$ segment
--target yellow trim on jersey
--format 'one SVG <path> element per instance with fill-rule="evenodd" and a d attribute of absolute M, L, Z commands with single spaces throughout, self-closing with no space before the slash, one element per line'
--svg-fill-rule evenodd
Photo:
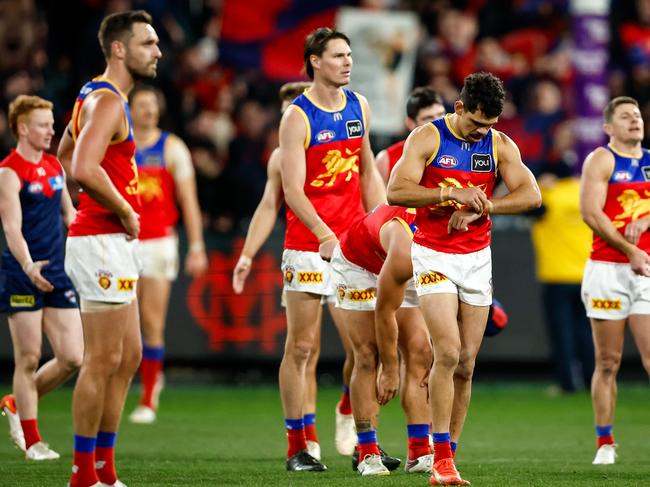
<path fill-rule="evenodd" d="M 92 81 L 95 82 L 103 81 L 108 83 L 116 89 L 119 94 L 124 100 L 128 102 L 128 96 L 121 91 L 120 89 L 110 78 L 102 76 L 99 76 L 94 78 L 93 77 Z"/>
<path fill-rule="evenodd" d="M 394 220 L 399 222 L 407 232 L 410 238 L 413 239 L 413 232 L 411 228 L 406 221 L 399 217 L 394 217 L 390 220 L 392 221 Z"/>
<path fill-rule="evenodd" d="M 492 136 L 493 152 L 493 156 L 495 164 L 495 171 L 498 167 L 498 136 L 497 132 L 493 129 L 491 129 Z"/>
<path fill-rule="evenodd" d="M 445 123 L 451 134 L 458 139 L 464 142 L 468 142 L 467 140 L 457 134 L 453 129 L 449 121 L 451 114 L 447 114 L 443 117 L 445 122 Z"/>
<path fill-rule="evenodd" d="M 315 101 L 309 94 L 310 88 L 305 90 L 303 94 L 308 98 L 311 103 L 319 109 L 325 112 L 331 113 L 335 113 L 344 110 L 347 104 L 347 98 L 344 93 L 342 89 L 338 89 L 342 99 L 341 103 L 341 107 L 333 110 L 326 109 L 317 103 Z"/>
<path fill-rule="evenodd" d="M 309 119 L 306 114 L 302 108 L 296 105 L 290 105 L 295 109 L 296 109 L 299 114 L 301 114 L 305 122 L 306 126 L 306 135 L 304 143 L 304 148 L 306 149 L 310 146 L 311 136 L 311 128 Z"/>
<path fill-rule="evenodd" d="M 622 157 L 625 157 L 635 159 L 639 159 L 643 157 L 644 153 L 643 148 L 641 148 L 641 156 L 637 156 L 622 152 L 617 150 L 618 149 L 613 148 L 611 144 L 607 144 L 607 148 L 608 146 L 613 152 Z"/>
<path fill-rule="evenodd" d="M 76 129 L 78 113 L 81 103 L 75 102 L 71 119 L 71 123 L 69 124 L 70 130 L 70 134 L 72 138 L 74 143 L 76 143 L 76 141 L 78 134 Z"/>
<path fill-rule="evenodd" d="M 360 94 L 356 92 L 353 92 L 357 97 L 361 108 L 364 127 L 364 132 L 365 132 L 367 125 L 367 112 L 365 104 L 362 100 Z"/>
<path fill-rule="evenodd" d="M 130 128 L 128 123 L 128 119 L 125 112 L 123 114 L 123 119 L 125 126 L 126 130 L 126 134 L 122 137 L 116 140 L 109 143 L 109 145 L 114 145 L 122 142 L 129 136 Z M 89 93 L 84 99 L 84 103 L 87 100 L 88 96 L 97 93 L 103 92 L 104 91 L 113 94 L 116 93 L 107 88 L 98 88 Z M 77 142 L 76 141 L 77 134 L 75 134 L 74 125 L 73 123 L 73 141 Z M 104 78 L 96 78 L 92 81 L 104 80 L 111 81 Z M 73 115 L 72 120 L 75 120 L 75 113 L 73 110 Z M 122 96 L 121 91 L 119 96 Z M 77 107 L 75 104 L 75 111 Z"/>
<path fill-rule="evenodd" d="M 441 142 L 440 132 L 439 131 L 435 125 L 434 126 L 432 121 L 431 123 L 430 121 L 431 125 L 438 134 L 438 142 L 436 147 L 432 154 L 427 160 L 425 164 L 425 167 L 431 164 L 437 155 L 439 151 Z"/>

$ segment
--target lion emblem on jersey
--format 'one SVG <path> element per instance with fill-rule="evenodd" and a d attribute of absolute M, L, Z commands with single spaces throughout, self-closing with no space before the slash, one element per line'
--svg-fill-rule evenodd
<path fill-rule="evenodd" d="M 328 151 L 322 162 L 325 164 L 326 172 L 319 175 L 310 183 L 312 187 L 333 186 L 336 180 L 339 175 L 346 174 L 345 179 L 346 182 L 351 180 L 353 172 L 359 173 L 359 164 L 358 166 L 360 148 L 353 151 L 345 149 L 346 157 L 342 156 L 341 151 L 337 149 Z"/>
<path fill-rule="evenodd" d="M 139 179 L 139 193 L 141 198 L 146 202 L 150 202 L 155 200 L 159 201 L 163 199 L 163 193 L 160 178 L 154 176 L 150 176 L 142 174 L 140 174 Z"/>
<path fill-rule="evenodd" d="M 432 213 L 442 214 L 446 213 L 446 207 L 451 207 L 454 211 L 466 208 L 466 205 L 460 203 L 452 199 L 430 206 L 429 208 Z M 465 186 L 455 178 L 447 177 L 438 183 L 438 187 L 442 189 L 450 187 L 456 189 L 460 189 L 464 187 L 476 187 L 471 181 L 467 181 L 467 185 Z M 488 184 L 484 183 L 476 186 L 485 192 Z"/>
<path fill-rule="evenodd" d="M 614 217 L 613 223 L 616 228 L 620 228 L 626 225 L 624 220 L 630 219 L 634 221 L 650 213 L 650 198 L 642 198 L 637 191 L 630 189 L 626 189 L 616 198 L 622 208 L 623 212 Z M 650 196 L 650 191 L 645 190 L 644 193 L 645 196 Z"/>

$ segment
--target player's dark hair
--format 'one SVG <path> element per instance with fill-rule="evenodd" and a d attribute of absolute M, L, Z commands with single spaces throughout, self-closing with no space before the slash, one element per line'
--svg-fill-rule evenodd
<path fill-rule="evenodd" d="M 105 58 L 108 60 L 111 55 L 111 44 L 115 41 L 126 43 L 133 34 L 132 28 L 134 24 L 141 23 L 152 24 L 152 17 L 145 10 L 139 10 L 135 11 L 129 11 L 112 14 L 107 16 L 102 20 L 98 33 L 99 42 Z"/>
<path fill-rule="evenodd" d="M 143 93 L 149 92 L 154 94 L 157 100 L 158 104 L 159 111 L 161 115 L 165 112 L 166 108 L 166 102 L 165 98 L 163 94 L 159 89 L 152 86 L 144 83 L 140 83 L 135 86 L 131 91 L 128 96 L 129 104 L 132 104 L 137 95 Z"/>
<path fill-rule="evenodd" d="M 489 118 L 493 118 L 499 116 L 503 109 L 505 98 L 505 92 L 502 81 L 497 77 L 490 73 L 486 72 L 478 72 L 470 75 L 466 77 L 460 94 L 460 98 L 464 105 L 465 109 L 470 112 L 474 112 L 478 109 L 482 111 L 485 116 Z"/>
<path fill-rule="evenodd" d="M 313 80 L 314 75 L 314 71 L 310 61 L 310 56 L 314 55 L 321 57 L 326 48 L 329 41 L 335 39 L 343 39 L 350 47 L 351 43 L 348 37 L 343 33 L 327 27 L 323 27 L 313 31 L 306 37 L 304 48 L 304 68 L 309 78 Z"/>
<path fill-rule="evenodd" d="M 442 98 L 436 91 L 429 87 L 417 87 L 409 95 L 406 106 L 406 112 L 408 117 L 415 120 L 420 110 L 429 107 L 434 104 L 444 105 Z"/>
<path fill-rule="evenodd" d="M 279 97 L 281 101 L 285 101 L 290 102 L 303 93 L 307 88 L 311 86 L 311 83 L 307 82 L 292 82 L 282 85 L 279 91 Z"/>
<path fill-rule="evenodd" d="M 603 111 L 603 115 L 605 123 L 611 123 L 613 118 L 614 113 L 617 107 L 623 104 L 632 104 L 639 108 L 637 100 L 631 97 L 625 96 L 620 96 L 612 99 L 606 106 Z"/>

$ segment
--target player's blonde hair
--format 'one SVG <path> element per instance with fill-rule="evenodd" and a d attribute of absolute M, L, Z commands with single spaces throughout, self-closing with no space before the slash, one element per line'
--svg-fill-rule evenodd
<path fill-rule="evenodd" d="M 290 102 L 300 95 L 308 88 L 311 86 L 311 82 L 290 82 L 285 84 L 280 88 L 279 95 L 280 100 Z"/>
<path fill-rule="evenodd" d="M 16 139 L 18 139 L 18 124 L 20 123 L 27 122 L 32 111 L 38 109 L 44 109 L 53 110 L 53 103 L 40 97 L 27 95 L 19 95 L 10 103 L 9 107 L 8 120 L 10 128 Z"/>

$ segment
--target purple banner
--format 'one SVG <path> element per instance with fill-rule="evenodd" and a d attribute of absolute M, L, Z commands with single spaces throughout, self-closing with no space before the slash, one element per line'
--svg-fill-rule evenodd
<path fill-rule="evenodd" d="M 572 11 L 573 39 L 573 63 L 575 71 L 574 88 L 574 111 L 576 118 L 575 129 L 576 151 L 581 165 L 586 155 L 596 147 L 606 142 L 606 137 L 602 129 L 603 121 L 602 112 L 609 100 L 609 92 L 607 84 L 608 47 L 609 39 L 609 23 L 606 6 L 601 12 L 597 12 L 592 8 L 582 10 L 578 4 L 585 4 L 579 1 L 574 3 Z M 596 0 L 588 6 L 593 7 Z"/>

